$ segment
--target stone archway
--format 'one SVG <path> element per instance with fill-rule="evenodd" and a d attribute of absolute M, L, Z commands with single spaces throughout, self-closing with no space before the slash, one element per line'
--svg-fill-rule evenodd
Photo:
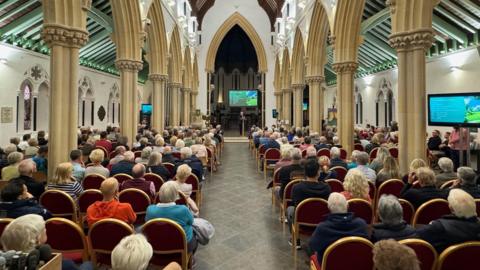
<path fill-rule="evenodd" d="M 295 34 L 294 41 L 294 45 L 292 51 L 292 57 L 291 61 L 292 71 L 292 89 L 294 97 L 294 124 L 299 127 L 303 126 L 303 93 L 305 86 L 305 50 L 302 33 L 298 27 L 297 28 Z"/>

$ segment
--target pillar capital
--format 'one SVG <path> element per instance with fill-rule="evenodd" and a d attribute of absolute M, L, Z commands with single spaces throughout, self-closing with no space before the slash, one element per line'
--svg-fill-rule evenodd
<path fill-rule="evenodd" d="M 300 91 L 304 89 L 305 87 L 305 85 L 303 84 L 293 84 L 292 87 L 293 91 Z"/>
<path fill-rule="evenodd" d="M 150 74 L 148 77 L 148 79 L 152 81 L 167 82 L 168 80 L 168 75 L 160 74 Z"/>
<path fill-rule="evenodd" d="M 181 91 L 185 93 L 188 93 L 192 91 L 192 89 L 190 88 L 181 88 Z"/>
<path fill-rule="evenodd" d="M 197 96 L 199 93 L 199 91 L 197 90 L 192 90 L 191 94 L 194 96 Z"/>
<path fill-rule="evenodd" d="M 181 83 L 171 82 L 167 85 L 171 88 L 181 88 L 182 86 L 182 84 Z"/>
<path fill-rule="evenodd" d="M 282 94 L 282 91 L 274 91 L 274 96 L 282 96 L 283 92 Z"/>
<path fill-rule="evenodd" d="M 281 90 L 283 91 L 281 92 L 286 93 L 292 93 L 292 89 L 290 88 L 285 88 Z"/>
<path fill-rule="evenodd" d="M 427 49 L 431 47 L 434 40 L 434 36 L 433 29 L 429 28 L 424 28 L 418 29 L 412 31 L 395 33 L 389 36 L 389 43 L 391 47 L 399 51 L 403 50 L 419 48 Z"/>
<path fill-rule="evenodd" d="M 312 83 L 321 83 L 325 81 L 325 77 L 323 76 L 308 76 L 306 79 L 307 83 L 311 84 Z"/>
<path fill-rule="evenodd" d="M 41 35 L 43 40 L 50 46 L 54 45 L 58 45 L 68 47 L 75 47 L 79 48 L 83 46 L 87 43 L 89 35 L 87 31 L 80 29 L 70 28 L 62 25 L 56 24 L 45 24 L 42 31 Z"/>
<path fill-rule="evenodd" d="M 358 65 L 357 63 L 352 61 L 347 61 L 349 62 L 342 62 L 334 63 L 332 66 L 333 70 L 337 73 L 351 72 L 355 72 L 357 69 Z"/>
<path fill-rule="evenodd" d="M 140 61 L 133 60 L 127 59 L 119 59 L 115 61 L 115 64 L 116 68 L 122 71 L 122 70 L 133 71 L 140 71 L 143 67 L 143 63 Z"/>

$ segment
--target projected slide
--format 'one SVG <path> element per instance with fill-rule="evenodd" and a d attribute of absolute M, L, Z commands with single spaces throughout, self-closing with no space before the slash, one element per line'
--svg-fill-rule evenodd
<path fill-rule="evenodd" d="M 229 105 L 232 107 L 248 107 L 257 106 L 258 104 L 258 95 L 256 90 L 230 90 L 229 93 Z"/>
<path fill-rule="evenodd" d="M 471 94 L 469 95 L 433 95 L 429 96 L 429 121 L 430 125 L 465 125 L 476 126 L 480 124 L 480 95 Z"/>

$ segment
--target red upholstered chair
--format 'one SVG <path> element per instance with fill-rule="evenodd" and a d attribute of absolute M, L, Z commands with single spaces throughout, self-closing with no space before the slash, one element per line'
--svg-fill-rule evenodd
<path fill-rule="evenodd" d="M 141 155 L 142 151 L 134 151 L 134 155 L 136 159 L 137 158 L 141 157 Z"/>
<path fill-rule="evenodd" d="M 207 168 L 210 172 L 210 177 L 212 177 L 214 171 L 215 165 L 215 157 L 212 150 L 211 149 L 207 147 L 206 149 L 207 151 Z"/>
<path fill-rule="evenodd" d="M 332 167 L 331 170 L 335 171 L 337 175 L 337 179 L 343 182 L 345 177 L 347 173 L 347 171 L 344 167 L 338 166 L 334 166 L 336 167 Z"/>
<path fill-rule="evenodd" d="M 171 163 L 162 163 L 162 164 L 170 173 L 170 178 L 171 180 L 174 177 L 175 173 L 175 165 Z M 169 179 L 163 179 L 168 181 Z M 208 153 L 208 149 L 207 147 L 207 151 Z"/>
<path fill-rule="evenodd" d="M 91 189 L 99 189 L 101 185 L 101 184 L 106 178 L 103 176 L 99 174 L 89 174 L 83 179 L 82 184 L 84 190 Z"/>
<path fill-rule="evenodd" d="M 359 143 L 355 143 L 357 144 L 354 144 L 354 150 L 363 151 L 361 152 L 365 151 L 363 145 Z"/>
<path fill-rule="evenodd" d="M 301 154 L 302 158 L 305 158 L 307 154 L 307 153 L 306 149 L 305 149 L 301 151 Z"/>
<path fill-rule="evenodd" d="M 433 199 L 426 202 L 421 205 L 416 211 L 413 220 L 412 224 L 415 228 L 415 226 L 428 224 L 432 221 L 437 219 L 443 216 L 451 213 L 447 200 L 443 199 Z"/>
<path fill-rule="evenodd" d="M 176 159 L 181 159 L 181 153 L 179 152 L 172 152 L 173 157 L 178 158 Z"/>
<path fill-rule="evenodd" d="M 117 179 L 118 183 L 120 184 L 127 180 L 129 180 L 133 179 L 133 177 L 127 174 L 121 173 L 114 175 L 113 178 Z"/>
<path fill-rule="evenodd" d="M 260 172 L 260 170 L 261 162 L 263 158 L 266 151 L 265 145 L 260 145 L 257 152 L 257 167 Z"/>
<path fill-rule="evenodd" d="M 158 192 L 162 185 L 163 185 L 164 181 L 161 176 L 158 175 L 153 173 L 146 173 L 144 176 L 145 180 L 147 181 L 151 181 L 153 182 L 155 187 L 155 191 Z"/>
<path fill-rule="evenodd" d="M 341 148 L 340 149 L 340 157 L 342 160 L 346 160 L 348 155 L 347 151 L 345 149 Z"/>
<path fill-rule="evenodd" d="M 15 219 L 9 218 L 0 218 L 0 238 L 3 233 L 3 232 L 8 224 Z M 3 249 L 3 247 L 0 241 L 0 249 L 4 250 Z"/>
<path fill-rule="evenodd" d="M 446 189 L 450 188 L 455 184 L 457 180 L 455 178 L 454 180 L 450 180 L 441 185 L 440 189 Z"/>
<path fill-rule="evenodd" d="M 389 151 L 390 155 L 396 159 L 398 158 L 398 148 L 396 147 L 391 147 L 393 148 L 389 148 Z"/>
<path fill-rule="evenodd" d="M 116 219 L 108 218 L 94 223 L 89 232 L 88 238 L 89 244 L 91 251 L 91 259 L 94 266 L 101 264 L 109 266 L 111 265 L 111 252 L 120 241 L 125 237 L 134 233 L 133 228 L 125 222 Z"/>
<path fill-rule="evenodd" d="M 413 205 L 408 201 L 404 199 L 399 199 L 399 202 L 402 207 L 403 211 L 403 218 L 406 223 L 411 224 L 413 220 L 413 216 L 415 215 L 415 210 Z"/>
<path fill-rule="evenodd" d="M 297 179 L 293 179 L 295 180 L 292 180 L 285 186 L 282 202 L 280 202 L 280 219 L 282 223 L 285 221 L 286 214 L 286 210 L 288 206 L 292 205 L 292 196 L 291 198 L 293 186 L 297 184 L 303 180 Z"/>
<path fill-rule="evenodd" d="M 292 243 L 295 243 L 296 243 L 300 235 L 306 235 L 310 236 L 313 232 L 318 224 L 326 219 L 326 215 L 330 213 L 330 211 L 328 208 L 328 203 L 326 200 L 319 198 L 310 198 L 306 199 L 299 203 L 295 209 L 295 215 L 294 222 L 292 225 Z M 294 255 L 296 252 L 296 245 L 294 244 L 293 247 Z"/>
<path fill-rule="evenodd" d="M 405 245 L 406 245 L 414 250 L 420 263 L 420 270 L 435 270 L 436 261 L 438 256 L 436 251 L 431 244 L 423 240 L 417 239 L 405 239 L 398 242 Z"/>
<path fill-rule="evenodd" d="M 480 216 L 480 199 L 475 199 L 476 206 L 477 216 Z"/>
<path fill-rule="evenodd" d="M 77 207 L 75 202 L 72 197 L 63 191 L 57 190 L 47 190 L 41 195 L 39 199 L 39 203 L 51 212 L 54 217 L 61 217 L 69 219 L 77 223 L 78 218 L 77 213 Z"/>
<path fill-rule="evenodd" d="M 440 255 L 437 266 L 437 270 L 449 270 L 472 269 L 477 269 L 475 265 L 479 266 L 478 265 L 478 256 L 480 253 L 480 241 L 473 241 L 451 246 L 443 251 Z"/>
<path fill-rule="evenodd" d="M 331 244 L 325 251 L 322 259 L 321 268 L 323 270 L 343 270 L 347 269 L 364 270 L 370 270 L 374 269 L 373 256 L 372 249 L 373 251 L 373 244 L 367 239 L 359 237 L 344 237 Z M 350 255 L 355 254 L 355 257 Z"/>
<path fill-rule="evenodd" d="M 151 203 L 150 197 L 143 191 L 138 189 L 132 188 L 128 188 L 120 192 L 118 197 L 120 202 L 129 203 L 132 207 L 137 216 L 135 224 L 139 224 L 144 222 L 145 218 L 146 210 Z"/>
<path fill-rule="evenodd" d="M 397 198 L 400 197 L 401 190 L 403 189 L 404 185 L 405 185 L 403 181 L 396 179 L 390 179 L 380 184 L 380 185 L 377 190 L 376 194 L 375 203 L 375 209 L 378 205 L 378 202 L 380 198 L 383 194 L 390 194 L 396 196 Z"/>
<path fill-rule="evenodd" d="M 275 171 L 274 172 L 273 176 L 271 192 L 272 200 L 272 205 L 276 206 L 276 201 L 275 188 L 281 186 L 281 183 L 279 177 L 279 172 L 281 168 L 280 168 Z"/>
<path fill-rule="evenodd" d="M 116 151 L 114 150 L 109 153 L 109 158 L 112 159 L 116 157 L 119 153 Z"/>
<path fill-rule="evenodd" d="M 375 184 L 370 181 L 368 181 L 369 187 L 369 195 L 372 200 L 374 200 L 376 195 L 376 188 Z"/>
<path fill-rule="evenodd" d="M 99 146 L 95 146 L 95 149 L 99 149 L 104 153 L 104 157 L 105 159 L 109 159 L 110 158 L 109 153 L 103 146 L 97 145 Z"/>
<path fill-rule="evenodd" d="M 266 181 L 267 170 L 272 170 L 272 172 L 275 168 L 275 163 L 279 161 L 281 157 L 280 149 L 272 148 L 271 149 L 267 149 L 264 155 L 264 180 Z"/>
<path fill-rule="evenodd" d="M 377 148 L 373 148 L 370 153 L 369 155 L 370 157 L 370 161 L 374 160 L 376 158 L 379 147 L 375 147 Z"/>
<path fill-rule="evenodd" d="M 192 192 L 190 196 L 190 198 L 198 205 L 196 206 L 200 206 L 201 200 L 201 195 L 202 197 L 199 181 L 196 175 L 192 173 L 192 174 L 189 175 L 185 182 L 187 184 L 191 184 L 192 186 Z"/>
<path fill-rule="evenodd" d="M 52 218 L 47 220 L 45 225 L 47 233 L 47 244 L 49 244 L 54 252 L 61 252 L 64 258 L 70 259 L 78 263 L 84 261 L 88 261 L 89 257 L 88 251 L 88 247 L 85 235 L 81 227 L 77 224 L 69 220 L 62 218 Z"/>
<path fill-rule="evenodd" d="M 343 184 L 342 182 L 336 179 L 329 179 L 325 181 L 330 187 L 331 188 L 331 192 L 340 192 L 344 191 Z"/>
<path fill-rule="evenodd" d="M 99 189 L 88 189 L 83 191 L 80 195 L 77 200 L 79 210 L 80 218 L 80 224 L 83 224 L 86 213 L 89 206 L 97 201 L 99 201 L 103 200 L 103 196 Z"/>
<path fill-rule="evenodd" d="M 348 211 L 354 213 L 356 217 L 362 218 L 368 224 L 372 224 L 373 219 L 374 215 L 374 212 L 372 204 L 366 200 L 355 198 L 357 199 L 352 199 L 348 200 Z"/>
<path fill-rule="evenodd" d="M 326 156 L 330 158 L 330 150 L 327 148 L 321 148 L 323 149 L 319 149 L 317 152 L 317 157 L 324 156 Z"/>
<path fill-rule="evenodd" d="M 187 242 L 185 233 L 180 225 L 170 219 L 158 218 L 157 219 L 153 219 L 144 224 L 142 228 L 142 232 L 152 246 L 153 250 L 153 255 L 150 263 L 156 266 L 164 266 L 173 261 L 179 263 L 182 267 L 182 269 L 189 269 L 188 267 L 191 262 L 191 257 L 187 250 Z"/>

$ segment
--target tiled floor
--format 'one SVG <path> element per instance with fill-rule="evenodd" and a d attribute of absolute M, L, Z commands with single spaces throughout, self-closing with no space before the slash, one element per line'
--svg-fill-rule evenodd
<path fill-rule="evenodd" d="M 197 269 L 202 270 L 220 269 L 233 270 L 240 269 L 244 270 L 253 269 L 277 270 L 284 269 L 309 269 L 308 259 L 304 251 L 299 251 L 297 262 L 293 257 L 291 248 L 288 243 L 289 234 L 288 228 L 280 223 L 278 217 L 278 210 L 272 207 L 270 190 L 265 189 L 267 184 L 260 173 L 256 169 L 255 160 L 249 151 L 247 143 L 227 143 L 222 158 L 222 164 L 211 180 L 208 180 L 204 188 L 203 203 L 201 207 L 201 216 L 212 222 L 216 230 L 215 236 L 207 246 L 201 246 L 196 255 Z"/>

